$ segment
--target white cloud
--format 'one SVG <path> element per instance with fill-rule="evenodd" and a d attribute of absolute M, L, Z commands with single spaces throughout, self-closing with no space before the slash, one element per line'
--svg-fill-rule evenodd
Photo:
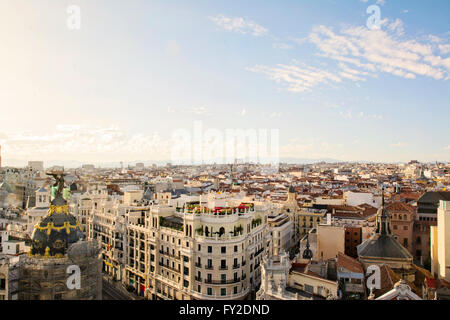
<path fill-rule="evenodd" d="M 268 34 L 268 30 L 262 26 L 252 21 L 245 18 L 239 17 L 230 18 L 223 15 L 218 15 L 214 17 L 210 17 L 208 18 L 218 26 L 223 29 L 231 32 L 235 32 L 243 34 L 250 34 L 256 36 L 263 36 Z"/>
<path fill-rule="evenodd" d="M 258 65 L 246 68 L 246 70 L 257 73 L 262 73 L 269 77 L 270 79 L 287 87 L 287 90 L 293 92 L 302 92 L 311 90 L 312 87 L 322 83 L 337 82 L 342 82 L 341 78 L 330 72 L 312 67 L 303 65 L 299 66 L 295 64 L 291 65 L 279 64 L 273 67 Z"/>
<path fill-rule="evenodd" d="M 445 55 L 445 54 L 449 54 L 450 52 L 450 44 L 442 44 L 444 45 L 440 45 L 438 46 L 440 51 L 441 51 L 441 53 Z"/>
<path fill-rule="evenodd" d="M 8 155 L 8 158 L 13 158 L 21 160 L 29 160 L 30 154 L 34 158 L 46 161 L 53 160 L 62 160 L 85 159 L 85 161 L 104 161 L 108 159 L 112 161 L 118 161 L 122 159 L 123 155 L 140 158 L 146 156 L 150 159 L 161 156 L 161 160 L 166 159 L 165 155 L 170 155 L 169 151 L 170 141 L 162 139 L 158 133 L 145 134 L 141 133 L 131 133 L 123 130 L 116 126 L 106 127 L 92 127 L 68 124 L 70 125 L 59 125 L 52 131 L 42 134 L 35 132 L 9 132 L 6 138 L 0 138 L 0 142 L 3 148 L 4 155 Z"/>
<path fill-rule="evenodd" d="M 435 54 L 437 46 L 430 41 L 423 43 L 413 40 L 405 40 L 401 39 L 404 34 L 403 22 L 398 19 L 392 22 L 386 22 L 383 30 L 370 30 L 365 27 L 348 27 L 336 32 L 323 25 L 314 27 L 309 37 L 310 41 L 316 45 L 319 50 L 319 55 L 351 66 L 359 72 L 375 76 L 379 72 L 388 73 L 408 79 L 413 79 L 417 76 L 431 77 L 438 80 L 448 78 L 450 71 L 450 58 L 443 58 Z M 354 78 L 344 71 L 341 75 L 349 79 Z M 440 51 L 447 51 L 446 47 L 442 43 Z M 349 73 L 354 76 L 358 75 Z"/>
<path fill-rule="evenodd" d="M 317 46 L 318 56 L 331 59 L 337 62 L 337 67 L 318 68 L 301 64 L 294 60 L 293 64 L 278 64 L 274 66 L 256 65 L 245 69 L 249 71 L 266 75 L 272 80 L 283 85 L 290 92 L 305 92 L 320 84 L 336 84 L 348 80 L 355 82 L 356 86 L 360 87 L 359 83 L 366 81 L 367 77 L 378 77 L 378 73 L 388 73 L 406 79 L 414 79 L 418 76 L 429 77 L 439 80 L 446 80 L 450 78 L 450 58 L 440 57 L 437 52 L 446 53 L 450 52 L 450 44 L 445 44 L 443 40 L 436 36 L 430 35 L 426 41 L 420 42 L 416 40 L 405 39 L 403 22 L 399 19 L 392 21 L 384 18 L 381 30 L 371 30 L 362 26 L 354 26 L 342 28 L 338 33 L 323 25 L 314 27 L 308 37 L 309 41 Z M 381 118 L 377 114 L 372 118 Z"/>
<path fill-rule="evenodd" d="M 351 120 L 352 119 L 361 119 L 366 120 L 370 119 L 381 120 L 383 119 L 383 115 L 373 114 L 368 115 L 361 111 L 355 114 L 350 110 L 346 110 L 348 111 L 341 111 L 340 110 L 339 115 L 345 119 Z"/>

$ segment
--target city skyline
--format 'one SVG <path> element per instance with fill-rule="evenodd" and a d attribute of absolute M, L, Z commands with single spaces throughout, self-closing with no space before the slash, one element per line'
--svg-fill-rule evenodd
<path fill-rule="evenodd" d="M 172 136 L 177 129 L 192 131 L 196 121 L 200 121 L 205 129 L 215 129 L 223 132 L 228 129 L 279 130 L 279 159 L 330 159 L 342 161 L 405 162 L 414 159 L 425 162 L 450 161 L 450 136 L 445 129 L 449 116 L 450 32 L 447 15 L 450 3 L 441 2 L 430 5 L 417 1 L 384 1 L 354 0 L 343 3 L 332 1 L 286 3 L 282 6 L 252 1 L 244 3 L 219 1 L 188 3 L 180 1 L 135 1 L 127 4 L 111 1 L 42 2 L 30 4 L 25 1 L 5 1 L 0 4 L 0 35 L 7 49 L 0 52 L 3 70 L 0 80 L 0 100 L 2 107 L 0 138 L 4 166 L 32 160 L 90 163 L 111 162 L 171 162 L 170 149 L 173 145 Z M 367 22 L 373 13 L 367 13 L 367 8 L 375 4 L 380 10 L 380 30 L 371 30 Z M 67 11 L 72 4 L 80 9 L 80 29 L 71 30 L 66 23 L 73 14 Z M 12 9 L 17 15 L 7 15 Z"/>

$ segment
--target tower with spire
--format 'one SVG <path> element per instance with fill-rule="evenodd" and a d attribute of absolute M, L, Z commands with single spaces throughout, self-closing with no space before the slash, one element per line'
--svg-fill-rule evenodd
<path fill-rule="evenodd" d="M 408 280 L 413 280 L 414 276 L 413 262 L 413 258 L 409 251 L 400 244 L 392 232 L 391 221 L 391 217 L 385 206 L 385 201 L 384 188 L 382 191 L 382 203 L 377 213 L 375 231 L 373 235 L 362 243 L 357 248 L 358 258 L 363 264 L 366 267 L 373 264 L 380 265 L 387 265 L 395 272 L 408 278 Z"/>

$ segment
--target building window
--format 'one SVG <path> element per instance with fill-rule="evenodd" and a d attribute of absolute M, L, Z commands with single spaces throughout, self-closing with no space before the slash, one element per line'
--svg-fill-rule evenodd
<path fill-rule="evenodd" d="M 207 294 L 211 296 L 212 294 L 212 288 L 207 288 Z"/>
<path fill-rule="evenodd" d="M 238 252 L 238 247 L 236 244 L 234 247 L 234 252 Z"/>
<path fill-rule="evenodd" d="M 221 288 L 221 296 L 225 296 L 226 294 L 226 288 Z"/>
<path fill-rule="evenodd" d="M 221 253 L 224 254 L 226 253 L 226 247 L 221 247 Z"/>
<path fill-rule="evenodd" d="M 403 228 L 404 230 L 408 230 L 408 226 L 404 226 Z"/>
<path fill-rule="evenodd" d="M 208 253 L 212 253 L 212 246 L 208 246 Z"/>

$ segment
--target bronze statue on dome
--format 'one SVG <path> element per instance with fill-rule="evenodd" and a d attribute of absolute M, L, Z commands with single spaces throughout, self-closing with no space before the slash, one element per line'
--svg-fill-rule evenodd
<path fill-rule="evenodd" d="M 63 198 L 64 186 L 64 176 L 66 176 L 63 171 L 51 171 L 53 172 L 48 172 L 47 175 L 51 175 L 55 180 L 55 182 L 53 185 L 54 188 L 55 186 L 55 193 L 54 198 L 56 199 L 59 195 L 62 199 Z"/>

